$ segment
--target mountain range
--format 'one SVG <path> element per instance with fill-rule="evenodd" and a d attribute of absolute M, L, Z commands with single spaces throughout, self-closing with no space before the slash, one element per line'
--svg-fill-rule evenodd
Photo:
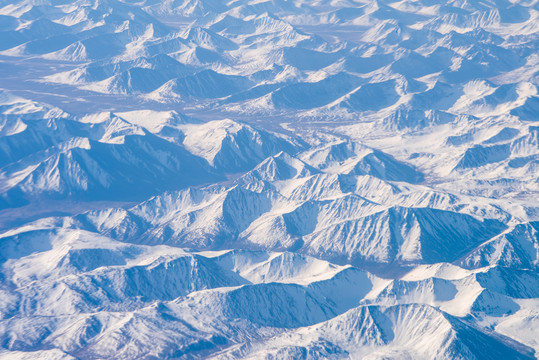
<path fill-rule="evenodd" d="M 239 0 L 227 2 L 212 0 L 0 0 L 0 329 L 0 359 L 502 359 L 539 359 L 539 55 L 539 5 L 538 1 L 334 0 Z"/>

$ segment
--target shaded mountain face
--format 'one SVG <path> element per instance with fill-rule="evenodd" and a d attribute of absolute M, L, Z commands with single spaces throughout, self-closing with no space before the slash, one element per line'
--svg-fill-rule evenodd
<path fill-rule="evenodd" d="M 538 6 L 535 2 L 319 0 L 315 1 L 121 0 L 60 1 L 0 0 L 0 339 L 0 359 L 468 359 L 539 359 L 539 187 Z"/>

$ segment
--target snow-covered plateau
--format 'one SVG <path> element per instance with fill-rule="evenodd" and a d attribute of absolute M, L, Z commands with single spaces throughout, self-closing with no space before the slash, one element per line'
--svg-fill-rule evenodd
<path fill-rule="evenodd" d="M 485 359 L 539 359 L 539 1 L 529 0 L 0 0 L 0 359 Z"/>

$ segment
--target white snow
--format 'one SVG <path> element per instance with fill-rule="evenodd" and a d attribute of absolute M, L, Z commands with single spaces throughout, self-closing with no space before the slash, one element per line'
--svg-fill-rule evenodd
<path fill-rule="evenodd" d="M 142 359 L 165 358 L 266 359 L 326 358 L 403 359 L 539 359 L 539 144 L 538 11 L 537 2 L 509 1 L 233 0 L 139 1 L 117 0 L 15 0 L 0 2 L 0 350 L 0 359 Z"/>

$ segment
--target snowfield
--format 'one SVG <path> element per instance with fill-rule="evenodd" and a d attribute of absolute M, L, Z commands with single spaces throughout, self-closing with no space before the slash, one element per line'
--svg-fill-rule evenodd
<path fill-rule="evenodd" d="M 539 2 L 533 1 L 341 0 L 0 0 L 0 359 L 539 359 Z"/>

